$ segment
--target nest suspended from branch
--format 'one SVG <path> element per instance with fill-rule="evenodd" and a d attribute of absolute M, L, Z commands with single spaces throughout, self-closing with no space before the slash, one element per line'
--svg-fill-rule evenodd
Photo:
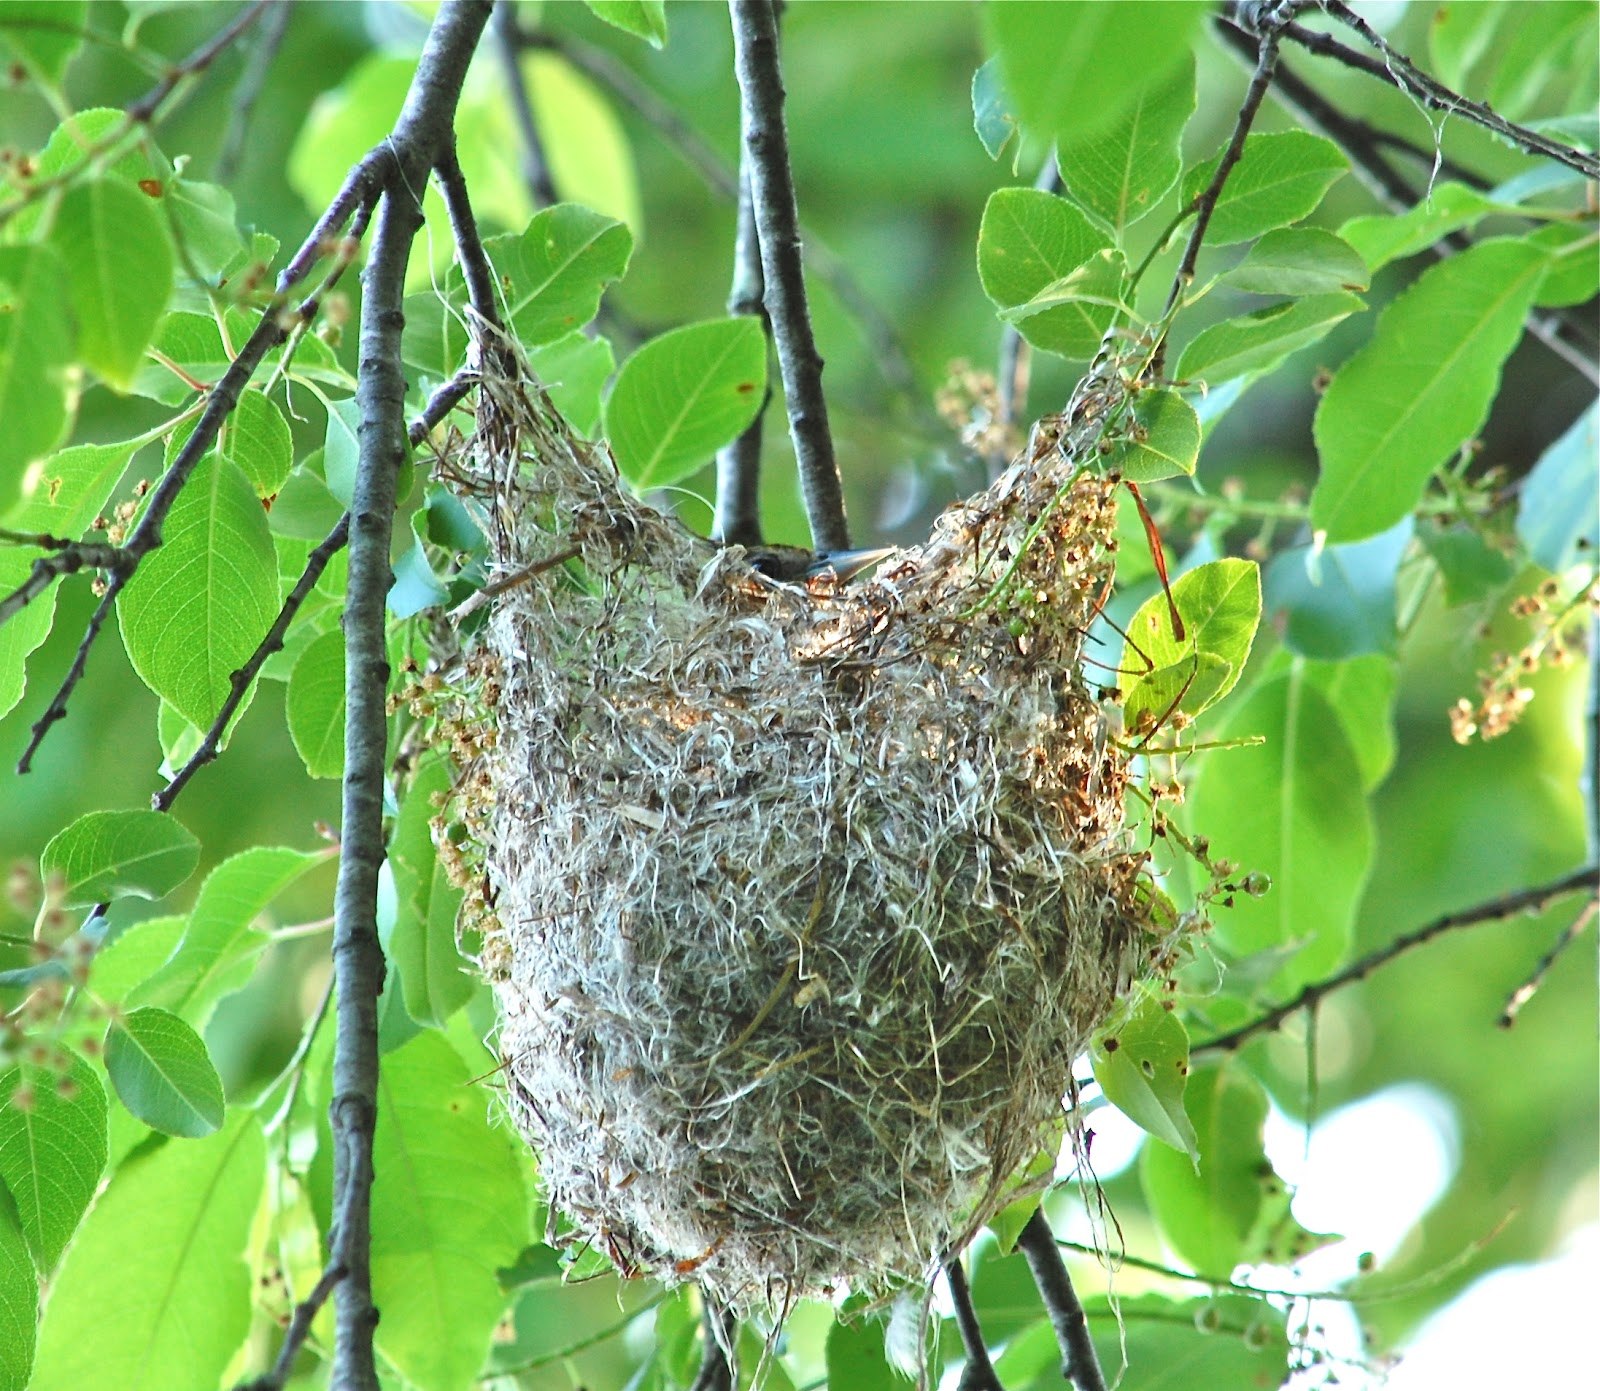
<path fill-rule="evenodd" d="M 491 536 L 493 612 L 471 660 L 482 722 L 469 721 L 457 814 L 478 846 L 485 880 L 483 964 L 498 996 L 510 1111 L 537 1153 L 551 1203 L 624 1268 L 697 1281 L 732 1307 L 785 1310 L 799 1297 L 922 1282 L 1017 1191 L 1010 1181 L 1058 1131 L 1073 1060 L 1133 980 L 1165 965 L 1174 945 L 1156 926 L 1121 811 L 1127 765 L 1079 668 L 1080 646 L 1111 580 L 1115 484 L 1072 465 L 1095 449 L 1122 389 L 1114 365 L 1085 380 L 1054 436 L 982 494 L 945 512 L 927 544 L 899 553 L 863 584 L 779 584 L 625 493 L 606 450 L 577 438 L 518 364 L 483 380 L 477 433 L 451 465 Z"/>

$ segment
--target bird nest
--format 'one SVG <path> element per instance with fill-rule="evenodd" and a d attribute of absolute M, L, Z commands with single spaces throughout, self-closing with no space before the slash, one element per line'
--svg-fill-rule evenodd
<path fill-rule="evenodd" d="M 797 1298 L 923 1282 L 1018 1190 L 1017 1176 L 1058 1133 L 1073 1060 L 1133 981 L 1168 961 L 1175 944 L 1158 925 L 1122 813 L 1128 758 L 1080 665 L 1081 646 L 1112 579 L 1115 482 L 1081 468 L 1121 405 L 1114 368 L 1085 380 L 1068 414 L 989 490 L 944 512 L 927 543 L 896 554 L 863 583 L 781 583 L 756 571 L 738 546 L 718 549 L 624 491 L 606 449 L 577 437 L 519 365 L 483 376 L 476 433 L 449 464 L 490 536 L 492 613 L 466 651 L 476 716 L 457 725 L 462 776 L 455 808 L 482 867 L 483 965 L 497 995 L 510 1113 L 537 1153 L 551 1205 L 623 1269 L 697 1281 L 731 1307 L 785 1309 Z"/>

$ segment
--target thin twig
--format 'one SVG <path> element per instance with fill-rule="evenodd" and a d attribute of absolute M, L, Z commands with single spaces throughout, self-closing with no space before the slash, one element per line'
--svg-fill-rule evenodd
<path fill-rule="evenodd" d="M 734 1369 L 730 1356 L 739 1324 L 731 1313 L 703 1293 L 703 1341 L 702 1362 L 690 1391 L 731 1391 L 734 1384 Z"/>
<path fill-rule="evenodd" d="M 770 383 L 754 419 L 739 436 L 718 452 L 714 536 L 723 543 L 758 546 L 763 540 L 759 503 L 759 485 L 764 417 L 772 395 Z M 759 315 L 769 344 L 772 328 L 764 307 L 764 279 L 748 176 L 747 153 L 742 153 L 741 194 L 738 205 L 733 274 L 727 306 L 730 316 Z"/>
<path fill-rule="evenodd" d="M 823 361 L 816 347 L 806 298 L 797 211 L 783 110 L 784 97 L 779 60 L 776 15 L 772 0 L 730 0 L 736 68 L 741 97 L 741 127 L 749 154 L 750 185 L 765 282 L 765 295 L 780 367 L 789 422 L 813 548 L 822 553 L 850 548 L 842 489 L 822 387 Z"/>
<path fill-rule="evenodd" d="M 1314 1006 L 1333 991 L 1359 980 L 1399 956 L 1453 930 L 1507 919 L 1522 913 L 1542 911 L 1552 901 L 1583 890 L 1595 896 L 1597 867 L 1589 864 L 1550 883 L 1514 892 L 1443 916 L 1366 955 L 1326 979 L 1308 984 L 1290 1001 L 1237 1028 L 1191 1047 L 1191 1055 L 1234 1051 L 1259 1034 L 1275 1030 L 1298 1010 Z"/>
<path fill-rule="evenodd" d="M 1550 158 L 1592 178 L 1600 178 L 1600 157 L 1561 143 L 1520 124 L 1506 120 L 1486 104 L 1468 100 L 1417 67 L 1342 0 L 1318 0 L 1325 13 L 1354 30 L 1382 56 L 1374 60 L 1328 37 L 1292 24 L 1285 27 L 1285 34 L 1308 50 L 1333 57 L 1402 90 L 1429 107 L 1454 113 L 1491 131 L 1530 153 Z"/>
<path fill-rule="evenodd" d="M 956 1324 L 967 1357 L 957 1391 L 1004 1391 L 989 1355 L 971 1293 L 959 1256 L 954 1256 L 945 1265 L 946 1278 L 955 1311 Z"/>
<path fill-rule="evenodd" d="M 213 173 L 214 180 L 225 185 L 231 182 L 244 152 L 251 123 L 268 75 L 283 42 L 296 0 L 279 0 L 268 9 L 233 95 L 228 127 Z"/>
<path fill-rule="evenodd" d="M 1591 899 L 1580 911 L 1571 924 L 1564 928 L 1521 985 L 1509 995 L 1497 1023 L 1500 1028 L 1509 1029 L 1513 1027 L 1521 1010 L 1533 997 L 1541 987 L 1550 970 L 1563 953 L 1571 946 L 1595 918 L 1599 905 Z"/>
<path fill-rule="evenodd" d="M 280 1391 L 287 1385 L 296 1358 L 308 1339 L 314 1319 L 348 1273 L 342 1265 L 331 1264 L 324 1271 L 307 1297 L 295 1306 L 273 1367 L 266 1373 L 251 1381 L 239 1384 L 235 1391 Z"/>
<path fill-rule="evenodd" d="M 1047 1219 L 1042 1208 L 1035 1210 L 1018 1239 L 1018 1247 L 1022 1250 L 1044 1303 L 1062 1355 L 1062 1377 L 1080 1391 L 1107 1391 L 1106 1383 L 1090 1333 L 1086 1314 L 1074 1289 Z"/>
<path fill-rule="evenodd" d="M 512 112 L 517 124 L 522 143 L 522 163 L 524 180 L 535 208 L 551 206 L 559 201 L 533 109 L 531 97 L 520 61 L 523 46 L 520 41 L 515 6 L 503 3 L 497 7 L 494 23 L 496 44 L 504 68 Z"/>

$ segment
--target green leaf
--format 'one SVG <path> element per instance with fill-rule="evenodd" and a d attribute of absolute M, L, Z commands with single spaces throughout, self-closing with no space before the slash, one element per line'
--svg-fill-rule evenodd
<path fill-rule="evenodd" d="M 1340 228 L 1340 236 L 1356 249 L 1373 273 L 1391 261 L 1415 255 L 1439 242 L 1451 232 L 1471 226 L 1497 208 L 1494 200 L 1477 190 L 1455 182 L 1445 181 L 1432 186 L 1425 200 L 1402 214 L 1362 216 L 1350 219 Z"/>
<path fill-rule="evenodd" d="M 1432 473 L 1466 443 L 1484 423 L 1499 382 L 1502 363 L 1521 337 L 1523 322 L 1547 262 L 1542 250 L 1511 238 L 1488 241 L 1432 267 L 1383 312 L 1371 341 L 1342 366 L 1320 401 L 1313 426 L 1322 470 L 1311 500 L 1311 522 L 1334 542 L 1359 540 L 1390 528 L 1415 507 Z"/>
<path fill-rule="evenodd" d="M 26 1391 L 35 1353 L 38 1285 L 22 1234 L 4 1203 L 0 1201 L 0 1391 Z"/>
<path fill-rule="evenodd" d="M 993 160 L 999 160 L 1006 147 L 1018 135 L 1018 125 L 1002 80 L 998 57 L 990 57 L 974 71 L 971 90 L 974 129 L 985 150 Z"/>
<path fill-rule="evenodd" d="M 93 1197 L 107 1161 L 107 1099 L 95 1069 L 75 1053 L 65 1074 L 18 1064 L 0 1071 L 0 1179 L 13 1198 L 27 1250 L 42 1275 L 51 1273 Z M 18 1091 L 25 1088 L 28 1103 L 21 1106 Z"/>
<path fill-rule="evenodd" d="M 1124 1354 L 1138 1376 L 1123 1383 L 1135 1391 L 1244 1391 L 1284 1385 L 1290 1374 L 1289 1349 L 1285 1314 L 1264 1299 L 1228 1293 L 1209 1298 L 1174 1299 L 1160 1294 L 1118 1295 L 1114 1305 L 1103 1295 L 1084 1298 L 1085 1312 L 1104 1368 L 1118 1367 Z M 1054 1383 L 1060 1383 L 1058 1354 Z M 1042 1391 L 1046 1383 L 1035 1383 L 1035 1391 Z"/>
<path fill-rule="evenodd" d="M 286 699 L 286 719 L 292 740 L 309 774 L 315 778 L 336 778 L 342 776 L 344 760 L 345 645 L 343 632 L 336 629 L 316 637 L 299 656 L 290 675 Z"/>
<path fill-rule="evenodd" d="M 1550 249 L 1551 260 L 1533 302 L 1542 307 L 1563 307 L 1585 304 L 1600 293 L 1600 233 L 1592 221 L 1585 225 L 1555 223 L 1539 229 L 1526 238 L 1530 243 Z"/>
<path fill-rule="evenodd" d="M 418 1391 L 454 1391 L 474 1383 L 508 1298 L 496 1276 L 497 1269 L 510 1264 L 530 1238 L 527 1197 L 509 1130 L 489 1117 L 490 1094 L 473 1084 L 469 1068 L 441 1034 L 429 1030 L 385 1057 L 380 1082 L 372 1196 L 372 1275 L 374 1300 L 385 1313 L 376 1335 L 379 1350 Z"/>
<path fill-rule="evenodd" d="M 579 330 L 594 318 L 606 286 L 624 273 L 631 257 L 633 238 L 627 227 L 586 207 L 568 203 L 544 209 L 534 216 L 521 236 L 510 235 L 489 239 L 485 248 L 501 280 L 507 322 L 523 345 L 548 344 Z"/>
<path fill-rule="evenodd" d="M 276 493 L 287 478 L 293 464 L 293 442 L 288 424 L 279 408 L 259 390 L 249 389 L 241 393 L 237 406 L 224 424 L 219 445 L 221 455 L 236 465 L 250 481 L 259 497 L 269 497 Z"/>
<path fill-rule="evenodd" d="M 752 315 L 697 323 L 662 335 L 643 345 L 623 364 L 605 408 L 605 425 L 619 469 L 636 492 L 669 485 L 700 469 L 720 447 L 735 438 L 759 412 L 765 391 L 767 344 L 761 321 Z"/>
<path fill-rule="evenodd" d="M 1022 334 L 1036 347 L 1084 359 L 1094 354 L 1116 310 L 1090 297 L 1104 298 L 1106 272 L 1090 276 L 1080 283 L 1067 280 L 1100 252 L 1112 250 L 1109 239 L 1065 199 L 1037 189 L 1008 188 L 995 191 L 987 202 L 980 227 L 977 252 L 979 275 L 986 294 L 1002 311 L 1023 311 L 1015 316 Z M 1040 302 L 1040 296 L 1054 296 L 1050 303 Z"/>
<path fill-rule="evenodd" d="M 1062 181 L 1077 201 L 1110 225 L 1120 242 L 1123 230 L 1150 212 L 1176 183 L 1181 171 L 1180 138 L 1197 105 L 1193 54 L 1185 53 L 1165 81 L 1141 88 L 1128 106 L 1094 137 L 1064 143 L 1057 154 Z"/>
<path fill-rule="evenodd" d="M 174 237 L 188 265 L 209 284 L 222 283 L 224 270 L 245 258 L 245 242 L 237 224 L 236 206 L 233 194 L 220 185 L 179 178 L 171 181 L 165 189 L 165 204 L 172 223 Z"/>
<path fill-rule="evenodd" d="M 200 1028 L 218 999 L 243 985 L 254 957 L 265 944 L 264 935 L 252 929 L 252 922 L 276 896 L 305 873 L 328 860 L 328 853 L 307 853 L 281 847 L 254 847 L 225 860 L 206 877 L 191 913 L 187 931 L 167 962 L 128 997 L 130 1005 L 158 1005 L 181 1014 Z"/>
<path fill-rule="evenodd" d="M 164 221 L 147 194 L 117 178 L 98 178 L 71 186 L 61 197 L 50 239 L 66 271 L 67 301 L 78 326 L 78 357 L 109 384 L 123 391 L 131 387 L 174 284 L 172 253 Z"/>
<path fill-rule="evenodd" d="M 1205 9 L 1200 4 L 1154 3 L 1149 0 L 1119 0 L 1118 4 L 1064 5 L 1042 0 L 1022 0 L 984 8 L 989 49 L 999 56 L 1003 80 L 1025 129 L 1042 142 L 1053 141 L 1064 148 L 1101 130 L 1126 110 L 1143 91 L 1163 85 L 1191 50 L 1191 41 Z"/>
<path fill-rule="evenodd" d="M 663 0 L 586 0 L 589 9 L 605 23 L 646 40 L 653 48 L 661 49 L 667 38 L 667 23 Z"/>
<path fill-rule="evenodd" d="M 1221 282 L 1241 291 L 1258 294 L 1289 295 L 1336 294 L 1341 291 L 1364 291 L 1370 283 L 1367 265 L 1355 248 L 1337 235 L 1317 227 L 1293 227 L 1269 231 L 1256 242 L 1240 264 L 1220 277 Z"/>
<path fill-rule="evenodd" d="M 1333 142 L 1301 130 L 1253 135 L 1247 139 L 1240 159 L 1229 174 L 1205 233 L 1205 244 L 1215 246 L 1250 240 L 1276 228 L 1298 221 L 1316 209 L 1328 189 L 1349 167 L 1347 159 Z M 1185 173 L 1181 193 L 1185 205 L 1193 201 L 1210 183 L 1221 157 L 1215 157 Z"/>
<path fill-rule="evenodd" d="M 293 468 L 274 499 L 268 516 L 269 528 L 275 536 L 299 541 L 320 542 L 331 532 L 340 520 L 345 509 L 307 459 Z M 319 464 L 321 451 L 315 451 Z"/>
<path fill-rule="evenodd" d="M 85 906 L 128 896 L 161 899 L 189 877 L 199 860 L 199 843 L 191 833 L 170 814 L 142 810 L 88 812 L 53 837 L 40 856 L 41 875 L 60 882 L 64 907 Z"/>
<path fill-rule="evenodd" d="M 1152 668 L 1132 682 L 1124 701 L 1124 723 L 1133 732 L 1177 709 L 1194 716 L 1227 694 L 1239 679 L 1250 653 L 1262 608 L 1260 574 L 1253 561 L 1226 559 L 1203 564 L 1179 577 L 1172 587 L 1172 598 L 1185 625 L 1185 638 L 1180 641 L 1172 630 L 1165 594 L 1156 594 L 1142 604 L 1126 628 L 1132 653 Z"/>
<path fill-rule="evenodd" d="M 1489 48 L 1501 20 L 1509 15 L 1509 7 L 1503 4 L 1441 4 L 1429 16 L 1428 42 L 1430 58 L 1438 79 L 1457 91 L 1465 91 L 1469 73 Z"/>
<path fill-rule="evenodd" d="M 117 1387 L 119 1391 L 156 1391 L 217 1386 L 248 1332 L 251 1315 L 251 1279 L 246 1257 L 251 1225 L 263 1193 L 266 1146 L 254 1116 L 241 1112 L 224 1130 L 200 1141 L 165 1144 L 139 1155 L 120 1168 L 68 1251 L 45 1308 L 32 1391 L 78 1391 L 87 1386 Z"/>
<path fill-rule="evenodd" d="M 1272 370 L 1298 350 L 1324 337 L 1333 326 L 1364 307 L 1364 302 L 1354 294 L 1339 292 L 1286 301 L 1207 327 L 1186 346 L 1178 361 L 1178 380 L 1216 382 Z"/>
<path fill-rule="evenodd" d="M 146 556 L 116 605 L 124 643 L 140 679 L 198 728 L 208 727 L 232 689 L 231 677 L 245 662 L 276 619 L 279 605 L 276 559 L 264 510 L 248 478 L 231 462 L 213 457 L 202 460 L 170 511 L 163 530 L 163 545 Z"/>
<path fill-rule="evenodd" d="M 200 1138 L 220 1128 L 225 1114 L 222 1084 L 200 1036 L 179 1017 L 159 1008 L 139 1008 L 113 1022 L 106 1037 L 105 1062 L 112 1085 L 128 1110 L 151 1128 L 176 1136 Z"/>
<path fill-rule="evenodd" d="M 436 851 L 430 822 L 437 813 L 434 798 L 449 792 L 453 778 L 448 759 L 430 756 L 420 764 L 400 808 L 390 847 L 390 861 L 398 905 L 394 922 L 383 943 L 388 958 L 398 971 L 405 1010 L 418 1023 L 440 1026 L 471 997 L 475 980 L 457 945 L 455 927 L 462 894 L 450 881 Z"/>
<path fill-rule="evenodd" d="M 1522 485 L 1519 497 L 1516 530 L 1530 556 L 1549 571 L 1561 573 L 1582 561 L 1592 565 L 1600 549 L 1600 483 L 1593 463 L 1600 454 L 1600 406 L 1592 405 L 1542 455 Z"/>
<path fill-rule="evenodd" d="M 1285 645 L 1303 656 L 1326 660 L 1338 660 L 1370 653 L 1393 654 L 1397 645 L 1396 588 L 1398 570 L 1414 531 L 1413 519 L 1405 517 L 1388 531 L 1362 542 L 1322 547 L 1300 546 L 1281 553 L 1269 564 L 1266 581 L 1267 610 L 1279 621 Z"/>
<path fill-rule="evenodd" d="M 1305 680 L 1319 691 L 1337 715 L 1359 765 L 1362 785 L 1368 793 L 1382 783 L 1393 766 L 1396 753 L 1394 705 L 1398 676 L 1395 662 L 1386 656 L 1373 654 L 1335 662 L 1306 661 L 1283 656 L 1286 669 L 1297 665 Z"/>
<path fill-rule="evenodd" d="M 175 309 L 161 320 L 153 345 L 154 350 L 193 380 L 209 384 L 220 380 L 231 364 L 218 325 L 210 315 Z M 184 405 L 194 397 L 193 388 L 166 365 L 152 358 L 142 363 L 132 384 L 131 391 L 171 406 Z"/>
<path fill-rule="evenodd" d="M 323 456 L 323 471 L 327 488 L 342 507 L 347 509 L 351 506 L 359 462 L 359 441 L 360 407 L 354 396 L 327 402 Z"/>
<path fill-rule="evenodd" d="M 1423 526 L 1417 537 L 1437 567 L 1444 584 L 1446 602 L 1453 607 L 1480 602 L 1506 586 L 1514 576 L 1516 567 L 1504 552 L 1489 544 L 1472 525 L 1461 523 L 1449 527 Z"/>
<path fill-rule="evenodd" d="M 886 1348 L 886 1323 L 879 1317 L 860 1309 L 853 1312 L 845 1311 L 836 1317 L 828 1329 L 825 1346 L 828 1391 L 907 1391 L 917 1383 L 891 1365 Z"/>
<path fill-rule="evenodd" d="M 1141 992 L 1131 1013 L 1100 1032 L 1091 1043 L 1092 1072 L 1107 1100 L 1149 1134 L 1194 1158 L 1197 1152 L 1197 1139 L 1184 1107 L 1184 1094 L 1189 1065 L 1189 1039 L 1182 1022 L 1151 993 Z"/>
<path fill-rule="evenodd" d="M 1193 475 L 1201 443 L 1201 424 L 1193 408 L 1175 391 L 1162 389 L 1142 393 L 1135 399 L 1127 432 L 1116 437 L 1115 446 L 1106 460 L 1106 467 L 1119 473 L 1127 480 L 1138 483 L 1154 481 L 1178 475 Z"/>
<path fill-rule="evenodd" d="M 60 89 L 68 64 L 82 45 L 84 32 L 89 28 L 87 0 L 8 0 L 0 10 L 0 54 L 9 52 L 34 80 L 54 89 Z"/>
<path fill-rule="evenodd" d="M 1263 735 L 1265 744 L 1233 750 L 1204 760 L 1190 798 L 1192 825 L 1213 828 L 1213 853 L 1271 877 L 1272 889 L 1261 898 L 1239 895 L 1233 907 L 1217 915 L 1214 940 L 1237 959 L 1272 950 L 1296 955 L 1276 978 L 1274 992 L 1314 978 L 1335 967 L 1347 954 L 1354 916 L 1372 860 L 1373 822 L 1362 789 L 1362 772 L 1338 716 L 1297 664 L 1287 673 L 1264 680 L 1231 713 L 1218 737 L 1229 739 Z"/>
<path fill-rule="evenodd" d="M 1263 1150 L 1262 1133 L 1268 1109 L 1267 1097 L 1259 1082 L 1237 1068 L 1198 1068 L 1189 1081 L 1185 1105 L 1194 1127 L 1200 1152 L 1197 1166 L 1166 1146 L 1145 1146 L 1141 1154 L 1140 1177 L 1146 1200 L 1167 1244 L 1198 1274 L 1225 1282 L 1237 1266 L 1256 1257 L 1249 1241 L 1260 1217 L 1268 1185 L 1279 1184 Z"/>
<path fill-rule="evenodd" d="M 106 502 L 135 451 L 132 443 L 78 446 L 61 451 L 44 462 L 28 498 L 6 520 L 6 525 L 17 531 L 75 538 L 84 534 Z M 0 717 L 13 708 L 22 696 L 27 657 L 46 639 L 54 617 L 57 589 L 54 585 L 0 627 Z M 27 577 L 34 555 L 28 548 L 0 546 L 0 592 L 9 593 Z"/>
<path fill-rule="evenodd" d="M 0 247 L 0 418 L 7 422 L 0 434 L 0 515 L 4 514 L 20 496 L 27 466 L 57 446 L 67 433 L 70 414 L 66 374 L 72 353 L 71 321 L 61 311 L 66 295 L 66 275 L 60 259 L 50 246 Z"/>
<path fill-rule="evenodd" d="M 91 979 L 95 997 L 108 1004 L 119 1004 L 166 961 L 181 939 L 188 920 L 185 914 L 171 914 L 142 920 L 121 931 L 96 953 L 93 960 Z"/>
<path fill-rule="evenodd" d="M 549 392 L 552 401 L 563 416 L 579 433 L 592 437 L 598 432 L 601 416 L 601 394 L 615 367 L 611 343 L 603 337 L 577 332 L 530 351 L 528 357 L 530 367 Z"/>
<path fill-rule="evenodd" d="M 541 135 L 553 183 L 564 199 L 622 221 L 641 236 L 643 227 L 638 186 L 629 134 L 620 122 L 611 96 L 559 53 L 526 48 L 520 60 L 534 110 L 535 123 Z M 492 108 L 501 112 L 506 105 L 498 92 L 493 92 Z M 503 225 L 517 226 L 522 219 L 502 218 Z M 520 138 L 508 129 L 506 138 L 513 143 Z M 517 182 L 522 182 L 520 167 L 514 171 Z"/>

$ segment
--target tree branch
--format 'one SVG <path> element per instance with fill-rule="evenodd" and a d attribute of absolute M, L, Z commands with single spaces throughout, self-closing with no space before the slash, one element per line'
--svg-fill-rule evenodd
<path fill-rule="evenodd" d="M 850 549 L 850 539 L 822 384 L 823 361 L 815 345 L 805 290 L 797 211 L 783 110 L 784 97 L 778 51 L 776 15 L 772 0 L 730 0 L 736 70 L 741 96 L 741 126 L 748 155 L 751 193 L 765 283 L 765 297 L 778 355 L 788 416 L 813 547 L 819 553 Z"/>
<path fill-rule="evenodd" d="M 1086 1315 L 1074 1289 L 1043 1209 L 1039 1207 L 1028 1221 L 1018 1240 L 1046 1308 L 1062 1354 L 1062 1376 L 1079 1391 L 1107 1391 L 1105 1379 L 1090 1334 Z"/>
<path fill-rule="evenodd" d="M 1592 899 L 1580 911 L 1571 924 L 1564 928 L 1548 951 L 1542 956 L 1528 976 L 1508 997 L 1497 1023 L 1500 1028 L 1509 1029 L 1513 1027 L 1521 1010 L 1536 994 L 1552 967 L 1595 918 L 1600 905 Z"/>
<path fill-rule="evenodd" d="M 764 399 L 750 425 L 734 440 L 718 452 L 714 535 L 719 541 L 747 546 L 760 545 L 763 539 L 759 503 L 759 483 L 764 417 L 772 396 L 770 381 Z M 764 277 L 750 189 L 747 151 L 741 146 L 741 194 L 738 205 L 733 274 L 727 306 L 730 315 L 760 315 L 769 344 L 772 329 L 764 307 Z"/>
<path fill-rule="evenodd" d="M 955 1312 L 956 1321 L 967 1361 L 956 1391 L 1004 1391 L 989 1355 L 971 1293 L 959 1256 L 954 1256 L 945 1264 L 945 1273 Z"/>
<path fill-rule="evenodd" d="M 510 103 L 522 142 L 522 160 L 524 180 L 536 208 L 550 206 L 559 201 L 535 118 L 530 93 L 519 61 L 522 49 L 514 5 L 502 4 L 497 7 L 494 21 L 496 45 L 504 66 Z"/>
<path fill-rule="evenodd" d="M 1324 12 L 1362 36 L 1382 57 L 1373 59 L 1328 36 L 1292 23 L 1284 27 L 1285 35 L 1310 51 L 1339 60 L 1409 94 L 1428 107 L 1453 113 L 1489 130 L 1530 153 L 1553 159 L 1591 178 L 1600 179 L 1600 157 L 1554 141 L 1536 131 L 1503 118 L 1486 104 L 1469 100 L 1425 73 L 1385 40 L 1370 24 L 1341 0 L 1317 0 Z"/>
<path fill-rule="evenodd" d="M 246 59 L 246 66 L 234 93 L 228 127 L 212 176 L 218 183 L 229 183 L 236 173 L 246 145 L 246 138 L 268 74 L 282 45 L 296 0 L 279 0 L 268 9 L 254 44 Z"/>
<path fill-rule="evenodd" d="M 1190 1055 L 1236 1051 L 1253 1037 L 1276 1029 L 1295 1012 L 1314 1005 L 1331 992 L 1363 978 L 1379 967 L 1409 951 L 1451 931 L 1490 922 L 1501 921 L 1524 912 L 1540 912 L 1550 903 L 1574 892 L 1587 891 L 1592 898 L 1596 895 L 1596 865 L 1588 865 L 1547 884 L 1518 891 L 1441 917 L 1368 954 L 1328 978 L 1307 985 L 1292 1000 L 1235 1029 L 1192 1047 Z"/>

